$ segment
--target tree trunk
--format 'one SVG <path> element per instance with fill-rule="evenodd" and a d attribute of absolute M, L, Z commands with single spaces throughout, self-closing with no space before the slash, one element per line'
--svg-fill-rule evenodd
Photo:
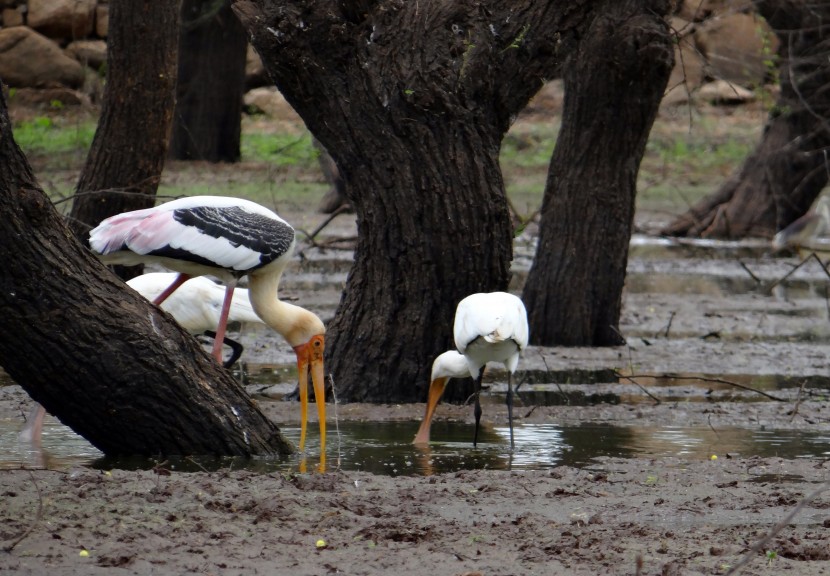
<path fill-rule="evenodd" d="M 238 162 L 240 158 L 241 118 L 245 77 L 245 68 L 248 40 L 244 29 L 232 11 L 228 0 L 184 0 L 182 7 L 182 27 L 179 45 L 179 58 L 177 96 L 169 157 L 180 160 L 203 160 L 211 162 Z"/>
<path fill-rule="evenodd" d="M 347 401 L 424 401 L 432 360 L 452 345 L 452 324 L 457 302 L 471 293 L 506 289 L 510 276 L 512 229 L 498 160 L 500 143 L 512 119 L 548 77 L 552 77 L 569 40 L 559 36 L 560 19 L 579 17 L 578 11 L 551 8 L 548 2 L 526 0 L 506 3 L 494 0 L 340 2 L 240 0 L 233 5 L 277 87 L 337 162 L 348 198 L 356 212 L 359 236 L 354 262 L 337 312 L 328 329 L 326 363 L 334 375 L 339 397 Z M 450 386 L 448 396 L 467 397 L 471 387 Z M 563 0 L 554 4 L 572 6 Z"/>
<path fill-rule="evenodd" d="M 536 255 L 522 295 L 529 314 L 531 342 L 542 345 L 617 345 L 625 341 L 617 330 L 635 205 L 637 171 L 673 64 L 672 42 L 664 19 L 668 7 L 662 2 L 611 1 L 596 5 L 582 39 L 563 67 L 565 97 L 561 128 L 552 157 L 541 214 L 540 233 Z"/>
<path fill-rule="evenodd" d="M 0 366 L 49 412 L 108 455 L 161 455 L 212 454 L 221 455 L 288 454 L 293 448 L 255 406 L 238 383 L 220 367 L 168 315 L 127 288 L 77 241 L 35 181 L 29 164 L 13 140 L 4 97 L 0 96 L 0 240 L 5 255 L 0 277 Z"/>
<path fill-rule="evenodd" d="M 88 231 L 106 217 L 126 211 L 153 206 L 166 155 L 175 95 L 179 8 L 179 0 L 150 1 L 113 0 L 110 4 L 107 52 L 107 79 L 99 123 L 76 189 L 77 195 L 70 214 L 70 228 L 84 245 L 88 245 Z M 141 273 L 141 266 L 127 268 L 118 266 L 116 270 L 125 280 Z"/>
<path fill-rule="evenodd" d="M 800 0 L 772 0 L 756 2 L 755 7 L 771 26 L 780 40 L 778 54 L 781 93 L 768 119 L 761 142 L 747 158 L 741 168 L 714 193 L 697 204 L 662 231 L 666 235 L 714 238 L 770 237 L 806 212 L 828 181 L 826 149 L 830 146 L 830 93 L 825 89 L 830 83 L 830 5 Z"/>

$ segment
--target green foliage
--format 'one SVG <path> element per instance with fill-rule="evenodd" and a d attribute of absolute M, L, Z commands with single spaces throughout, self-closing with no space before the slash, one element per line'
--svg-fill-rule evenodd
<path fill-rule="evenodd" d="M 318 161 L 319 151 L 313 146 L 311 134 L 307 132 L 299 136 L 290 134 L 268 133 L 243 133 L 241 141 L 241 150 L 243 161 L 258 161 L 271 163 L 277 166 L 295 166 L 309 168 L 316 166 Z"/>
<path fill-rule="evenodd" d="M 70 152 L 79 152 L 86 154 L 91 144 L 95 130 L 95 125 L 92 121 L 69 125 L 65 125 L 59 120 L 54 120 L 45 116 L 39 116 L 29 121 L 21 122 L 13 127 L 14 139 L 26 155 L 47 155 L 64 154 Z"/>

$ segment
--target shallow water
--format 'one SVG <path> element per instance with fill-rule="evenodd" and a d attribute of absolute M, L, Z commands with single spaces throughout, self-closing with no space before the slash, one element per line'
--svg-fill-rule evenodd
<path fill-rule="evenodd" d="M 787 458 L 830 457 L 830 432 L 811 432 L 786 430 L 710 429 L 671 427 L 567 426 L 544 424 L 522 424 L 515 428 L 515 450 L 510 453 L 508 428 L 483 426 L 477 448 L 472 447 L 473 425 L 453 422 L 435 422 L 432 429 L 433 442 L 423 448 L 410 444 L 419 422 L 341 422 L 338 427 L 329 428 L 327 469 L 359 470 L 386 475 L 425 475 L 474 469 L 521 470 L 540 470 L 562 465 L 589 467 L 598 457 L 673 456 L 693 462 L 718 457 L 777 456 Z M 106 469 L 151 469 L 159 462 L 145 458 L 107 459 L 86 441 L 50 417 L 45 424 L 41 451 L 17 439 L 19 422 L 0 421 L 0 469 L 26 467 L 64 470 L 84 466 Z M 165 460 L 162 467 L 184 471 L 212 470 L 228 468 L 280 473 L 301 472 L 314 469 L 318 462 L 319 450 L 318 438 L 312 432 L 305 455 L 295 455 L 284 459 L 182 458 Z M 282 428 L 286 436 L 296 443 L 299 437 L 299 428 Z"/>

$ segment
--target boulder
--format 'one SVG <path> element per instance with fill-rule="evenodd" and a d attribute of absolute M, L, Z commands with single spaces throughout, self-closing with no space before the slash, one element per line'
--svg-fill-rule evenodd
<path fill-rule="evenodd" d="M 101 40 L 79 40 L 70 43 L 66 48 L 65 52 L 82 64 L 87 66 L 95 70 L 100 70 L 107 60 L 107 46 L 105 41 Z"/>
<path fill-rule="evenodd" d="M 717 80 L 704 85 L 699 91 L 697 95 L 699 99 L 715 104 L 729 105 L 742 104 L 755 100 L 755 93 L 740 86 L 728 82 L 724 80 Z"/>
<path fill-rule="evenodd" d="M 57 44 L 27 27 L 0 28 L 0 76 L 6 84 L 12 87 L 54 87 L 63 85 L 74 88 L 80 87 L 84 80 L 83 66 L 79 62 L 65 54 Z"/>
<path fill-rule="evenodd" d="M 762 18 L 749 14 L 735 13 L 711 19 L 699 25 L 695 33 L 695 42 L 707 61 L 707 72 L 711 77 L 747 87 L 762 85 L 772 71 L 772 57 L 778 49 L 778 38 Z"/>
<path fill-rule="evenodd" d="M 20 26 L 24 24 L 24 20 L 23 13 L 19 9 L 7 7 L 2 9 L 2 23 L 3 27 L 9 27 Z"/>
<path fill-rule="evenodd" d="M 704 70 L 706 63 L 696 46 L 694 39 L 695 24 L 678 18 L 672 18 L 671 26 L 678 38 L 675 48 L 675 63 L 666 88 L 666 92 L 662 100 L 662 105 L 676 105 L 686 103 L 689 99 L 689 95 L 699 88 L 704 80 Z"/>
<path fill-rule="evenodd" d="M 106 4 L 100 4 L 96 7 L 95 16 L 95 31 L 98 36 L 105 39 L 108 35 L 108 28 L 109 6 Z"/>
<path fill-rule="evenodd" d="M 94 29 L 96 0 L 29 0 L 27 23 L 29 27 L 50 38 L 57 39 L 65 39 L 84 38 L 90 35 Z"/>

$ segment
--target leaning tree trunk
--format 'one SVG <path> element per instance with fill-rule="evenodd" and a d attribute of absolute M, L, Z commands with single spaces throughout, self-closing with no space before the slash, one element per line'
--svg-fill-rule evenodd
<path fill-rule="evenodd" d="M 531 342 L 543 345 L 617 345 L 624 341 L 618 330 L 622 293 L 635 206 L 636 179 L 642 155 L 673 64 L 673 49 L 665 17 L 666 3 L 612 0 L 595 6 L 593 19 L 563 67 L 565 97 L 561 128 L 552 158 L 543 203 L 537 252 L 522 295 L 529 314 Z"/>
<path fill-rule="evenodd" d="M 826 149 L 830 146 L 830 93 L 827 88 L 830 84 L 830 4 L 798 0 L 757 1 L 756 9 L 766 19 L 780 40 L 778 53 L 781 94 L 768 119 L 761 142 L 743 163 L 742 167 L 713 194 L 703 199 L 662 231 L 666 235 L 715 238 L 769 237 L 806 212 L 828 181 Z"/>
<path fill-rule="evenodd" d="M 240 385 L 165 313 L 128 289 L 77 241 L 35 181 L 30 166 L 13 140 L 5 100 L 0 94 L 0 241 L 5 255 L 0 274 L 0 366 L 37 401 L 61 421 L 108 455 L 174 455 L 197 454 L 240 455 L 291 453 L 292 447 L 269 420 L 257 409 Z"/>
<path fill-rule="evenodd" d="M 548 2 L 479 0 L 402 2 L 390 0 L 342 2 L 239 0 L 233 5 L 277 87 L 337 162 L 347 195 L 356 212 L 359 236 L 354 263 L 328 334 L 326 363 L 333 373 L 339 396 L 348 401 L 425 401 L 432 359 L 452 345 L 452 323 L 457 302 L 471 293 L 506 289 L 510 276 L 512 230 L 498 158 L 501 140 L 512 118 L 539 88 L 543 77 L 552 77 L 566 41 L 557 36 L 557 21 L 566 11 L 551 9 Z M 449 387 L 463 396 L 471 390 Z"/>
<path fill-rule="evenodd" d="M 182 7 L 182 27 L 180 39 L 177 96 L 169 157 L 180 160 L 203 160 L 211 162 L 238 162 L 240 157 L 241 121 L 247 47 L 247 37 L 244 29 L 232 11 L 228 0 L 184 0 Z"/>
<path fill-rule="evenodd" d="M 76 236 L 84 245 L 88 245 L 88 231 L 104 218 L 121 212 L 153 206 L 165 159 L 173 112 L 175 94 L 179 12 L 179 0 L 113 0 L 110 4 L 107 61 L 107 79 L 99 123 L 79 180 L 70 216 L 70 226 Z M 138 266 L 127 268 L 118 266 L 115 270 L 126 279 L 139 274 L 143 267 Z"/>

